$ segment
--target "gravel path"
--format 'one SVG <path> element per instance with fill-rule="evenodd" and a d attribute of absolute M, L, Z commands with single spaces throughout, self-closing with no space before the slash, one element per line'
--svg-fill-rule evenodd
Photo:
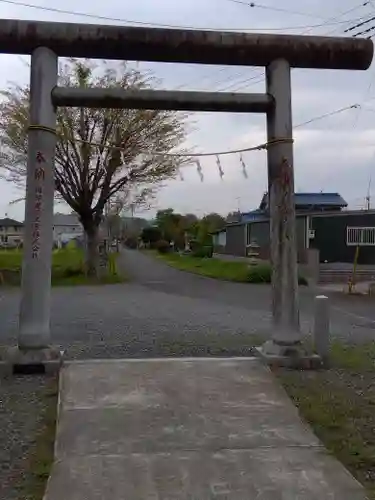
<path fill-rule="evenodd" d="M 30 491 L 29 487 L 32 482 L 32 473 L 31 469 L 32 457 L 35 453 L 37 444 L 37 438 L 43 427 L 44 413 L 49 403 L 46 393 L 51 387 L 51 378 L 34 375 L 32 376 L 18 376 L 0 381 L 0 499 L 5 500 L 23 500 L 30 497 L 25 495 Z"/>
<path fill-rule="evenodd" d="M 124 251 L 121 263 L 131 276 L 132 282 L 124 284 L 92 287 L 61 288 L 52 289 L 51 319 L 52 341 L 65 349 L 68 358 L 96 357 L 185 355 L 214 354 L 236 355 L 247 354 L 254 335 L 264 338 L 269 336 L 271 328 L 270 308 L 270 287 L 262 285 L 252 285 L 223 282 L 175 270 L 153 258 L 135 251 Z M 366 304 L 334 298 L 332 300 L 332 333 L 337 337 L 354 342 L 375 340 L 375 309 L 372 302 Z M 16 338 L 19 306 L 19 292 L 15 290 L 3 290 L 0 302 L 0 316 L 2 320 L 0 343 L 7 344 L 15 342 Z M 301 322 L 303 332 L 307 334 L 312 328 L 313 295 L 310 289 L 301 288 Z"/>

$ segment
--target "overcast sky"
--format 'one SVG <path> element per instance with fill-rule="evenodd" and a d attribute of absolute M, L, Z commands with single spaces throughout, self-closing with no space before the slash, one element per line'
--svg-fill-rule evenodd
<path fill-rule="evenodd" d="M 372 174 L 373 178 L 371 193 L 375 204 L 375 91 L 373 65 L 367 72 L 293 70 L 293 117 L 295 125 L 356 103 L 362 103 L 361 108 L 346 111 L 295 129 L 295 171 L 297 191 L 337 191 L 355 208 L 363 208 Z M 254 8 L 235 0 L 187 0 L 183 2 L 168 0 L 140 0 L 132 1 L 108 0 L 98 3 L 82 0 L 78 3 L 72 0 L 23 0 L 29 4 L 114 18 L 119 21 L 104 20 L 54 12 L 11 4 L 0 0 L 0 17 L 5 18 L 37 19 L 49 21 L 118 24 L 129 24 L 134 21 L 215 29 L 308 34 L 343 35 L 345 29 L 375 14 L 375 3 L 352 0 L 292 0 L 256 2 Z M 159 194 L 154 209 L 172 207 L 177 211 L 203 214 L 212 211 L 224 213 L 239 208 L 244 211 L 256 208 L 266 187 L 266 156 L 263 151 L 243 154 L 248 174 L 247 180 L 242 176 L 239 154 L 222 157 L 221 162 L 224 172 L 223 181 L 219 177 L 215 157 L 201 158 L 205 182 L 200 181 L 195 166 L 184 167 L 183 180 L 170 181 Z M 141 63 L 140 68 L 151 69 L 161 79 L 163 89 L 222 90 L 248 92 L 264 92 L 263 69 L 251 68 Z M 198 113 L 193 117 L 194 129 L 188 139 L 189 146 L 194 146 L 200 153 L 252 146 L 265 140 L 265 118 L 255 115 Z M 0 55 L 0 88 L 6 87 L 10 79 L 21 84 L 28 82 L 27 57 Z M 9 206 L 8 203 L 19 196 L 9 184 L 1 183 L 0 188 L 0 214 L 22 219 L 24 207 L 20 204 Z"/>

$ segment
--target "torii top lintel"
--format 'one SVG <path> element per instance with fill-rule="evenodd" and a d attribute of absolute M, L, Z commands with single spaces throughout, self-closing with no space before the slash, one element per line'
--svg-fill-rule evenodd
<path fill-rule="evenodd" d="M 64 23 L 0 19 L 0 53 L 15 54 L 31 54 L 37 47 L 46 46 L 62 57 L 190 63 L 253 66 L 266 66 L 275 59 L 285 58 L 292 67 L 305 68 L 365 70 L 370 66 L 373 56 L 373 41 L 366 39 L 343 37 L 332 37 L 262 34 L 137 27 L 68 23 Z"/>

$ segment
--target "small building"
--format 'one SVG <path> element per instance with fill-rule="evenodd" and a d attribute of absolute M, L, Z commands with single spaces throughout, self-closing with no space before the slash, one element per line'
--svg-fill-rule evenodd
<path fill-rule="evenodd" d="M 374 241 L 375 245 L 375 210 L 361 210 L 353 211 L 347 210 L 347 202 L 337 193 L 295 193 L 296 223 L 296 239 L 298 260 L 301 264 L 306 262 L 308 248 L 314 248 L 319 250 L 321 262 L 331 262 L 353 263 L 356 247 L 352 241 L 348 241 L 348 235 L 353 228 L 373 228 Z M 239 221 L 228 224 L 223 232 L 219 232 L 213 235 L 215 251 L 237 256 L 247 256 L 251 243 L 257 243 L 260 258 L 268 260 L 270 256 L 270 233 L 268 195 L 264 194 L 258 209 L 246 213 L 242 213 Z M 359 264 L 375 264 L 375 246 L 362 246 L 359 253 Z M 224 248 L 220 243 L 226 242 Z"/>
<path fill-rule="evenodd" d="M 79 220 L 78 215 L 74 214 L 75 213 L 69 214 L 55 213 L 53 220 L 53 239 L 54 245 L 59 248 L 63 246 L 68 243 L 72 240 L 83 239 L 83 229 L 82 225 Z"/>
<path fill-rule="evenodd" d="M 23 242 L 23 224 L 20 222 L 7 217 L 0 220 L 0 247 L 5 248 L 16 248 L 22 246 Z"/>
<path fill-rule="evenodd" d="M 227 253 L 226 246 L 226 241 L 227 229 L 225 228 L 216 231 L 212 233 L 213 245 L 215 252 L 220 253 Z"/>

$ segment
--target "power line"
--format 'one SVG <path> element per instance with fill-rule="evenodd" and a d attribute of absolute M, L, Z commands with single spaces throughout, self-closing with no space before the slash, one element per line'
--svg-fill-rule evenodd
<path fill-rule="evenodd" d="M 299 128 L 307 125 L 312 123 L 329 117 L 343 112 L 352 109 L 357 109 L 361 107 L 361 105 L 357 103 L 352 105 L 340 108 L 331 112 L 327 113 L 321 115 L 295 125 L 294 128 Z"/>
<path fill-rule="evenodd" d="M 357 37 L 371 33 L 371 31 L 375 30 L 375 26 L 372 26 L 368 28 L 367 29 L 360 32 L 357 32 L 357 33 L 353 35 L 353 37 Z M 375 35 L 370 35 L 373 36 Z"/>
<path fill-rule="evenodd" d="M 253 146 L 228 150 L 224 150 L 211 152 L 191 153 L 170 153 L 150 152 L 145 154 L 145 156 L 154 156 L 186 158 L 194 158 L 215 156 L 219 156 L 244 153 L 245 152 L 258 151 L 266 149 L 273 144 L 283 142 L 293 142 L 293 139 L 289 138 L 281 138 Z M 352 105 L 340 108 L 328 113 L 314 117 L 304 122 L 302 122 L 294 126 L 294 128 L 299 128 L 315 122 L 351 109 L 356 109 L 362 105 L 359 104 L 352 104 Z M 74 138 L 75 142 L 87 144 L 93 147 L 103 147 L 103 144 L 85 140 Z M 108 146 L 104 145 L 104 147 L 108 147 L 109 149 L 122 151 L 125 148 L 118 146 Z M 35 126 L 39 130 L 41 129 L 55 133 L 55 131 L 47 127 Z M 34 127 L 32 124 L 30 128 Z"/>
<path fill-rule="evenodd" d="M 227 74 L 226 78 L 216 81 L 215 86 L 215 90 L 220 91 L 225 90 L 228 86 L 230 87 L 232 83 L 233 85 L 233 80 L 236 80 L 240 78 L 244 78 L 244 72 L 242 69 L 241 71 L 234 73 L 229 72 L 229 75 Z"/>
<path fill-rule="evenodd" d="M 327 22 L 328 23 L 335 20 L 352 13 L 369 5 L 370 4 L 367 0 L 366 2 L 362 2 L 351 8 L 339 14 L 328 19 Z M 348 23 L 356 22 L 362 18 L 358 18 L 360 19 L 342 21 L 345 23 L 343 24 Z M 310 28 L 302 34 L 306 34 L 310 32 L 313 28 Z M 329 33 L 327 33 L 327 35 L 333 32 L 332 31 Z M 329 24 L 324 24 L 327 25 Z"/>
<path fill-rule="evenodd" d="M 309 17 L 317 19 L 327 20 L 325 17 L 318 15 L 310 13 L 281 8 L 277 7 L 269 6 L 252 2 L 247 2 L 239 0 L 227 0 L 225 1 L 249 7 L 267 10 L 288 14 L 301 15 L 299 16 Z M 365 2 L 365 4 L 369 4 L 369 2 Z"/>
<path fill-rule="evenodd" d="M 263 73 L 261 74 L 259 73 L 254 76 L 246 79 L 235 82 L 228 86 L 221 89 L 220 88 L 221 91 L 226 90 L 230 90 L 233 92 L 235 92 L 241 89 L 245 88 L 249 88 L 249 87 L 257 84 L 263 82 L 265 78 Z"/>
<path fill-rule="evenodd" d="M 211 79 L 214 75 L 218 75 L 224 72 L 229 70 L 228 66 L 225 66 L 225 67 L 214 70 L 214 71 L 210 70 L 208 74 L 197 77 L 191 80 L 190 80 L 186 83 L 181 84 L 173 88 L 173 90 L 179 90 L 187 86 L 189 86 L 193 85 L 198 82 L 201 83 L 207 79 Z M 227 81 L 227 78 L 224 80 Z M 219 82 L 221 81 L 220 79 Z"/>
<path fill-rule="evenodd" d="M 329 18 L 323 23 L 322 27 L 328 25 L 332 21 L 336 21 L 341 18 L 371 4 L 371 2 L 365 1 L 347 10 Z M 342 21 L 342 24 L 350 24 L 358 21 L 358 19 L 352 20 L 348 20 Z M 315 28 L 310 28 L 301 32 L 300 35 L 304 35 L 309 33 Z M 259 76 L 262 74 L 258 70 L 254 69 L 250 72 Z M 241 82 L 233 82 L 233 84 L 228 87 L 224 87 L 222 90 L 226 90 L 226 89 L 236 85 Z M 179 89 L 187 86 L 192 83 L 188 82 L 190 83 L 180 85 L 175 89 Z M 337 30 L 337 28 L 324 34 L 326 36 L 331 34 Z M 243 80 L 243 84 L 254 79 L 254 77 L 252 77 L 247 80 Z M 211 84 L 216 86 L 221 84 L 222 82 L 221 81 Z M 253 82 L 256 83 L 261 82 L 265 76 L 262 76 L 257 82 Z M 234 89 L 239 90 L 245 87 L 244 85 Z M 226 67 L 218 71 L 220 72 L 225 71 Z M 192 82 L 199 81 L 199 77 Z M 207 78 L 207 74 L 204 78 L 206 80 Z M 212 76 L 217 73 L 215 72 Z M 231 1 L 233 0 L 226 0 Z"/>
<path fill-rule="evenodd" d="M 375 20 L 375 16 L 373 16 L 350 27 L 343 31 L 346 33 L 353 31 L 358 28 L 366 25 L 371 22 Z"/>
<path fill-rule="evenodd" d="M 267 149 L 269 143 L 263 143 L 258 145 L 247 148 L 230 150 L 213 152 L 207 153 L 198 153 L 191 155 L 189 154 L 183 155 L 187 157 L 214 156 L 219 156 L 233 154 L 258 150 Z M 300 128 L 310 124 L 317 121 L 336 115 L 348 110 L 360 108 L 362 106 L 357 103 L 349 106 L 344 107 L 337 109 L 325 114 L 314 117 L 306 121 L 300 123 L 294 126 L 294 128 Z M 184 156 L 182 155 L 178 155 L 172 154 L 172 156 Z"/>
<path fill-rule="evenodd" d="M 29 8 L 56 13 L 67 15 L 77 16 L 108 21 L 113 21 L 123 23 L 130 25 L 138 25 L 145 26 L 178 29 L 214 31 L 243 32 L 254 31 L 271 31 L 275 32 L 298 29 L 296 30 L 321 27 L 327 25 L 327 23 L 305 26 L 297 26 L 274 28 L 275 27 L 263 28 L 203 28 L 195 26 L 167 24 L 163 23 L 147 22 L 133 20 L 100 15 L 93 14 L 85 12 L 66 10 L 38 5 L 12 0 L 0 0 L 0 3 L 4 3 Z M 348 21 L 341 21 L 333 22 L 328 23 L 333 25 L 340 24 L 344 24 Z"/>

